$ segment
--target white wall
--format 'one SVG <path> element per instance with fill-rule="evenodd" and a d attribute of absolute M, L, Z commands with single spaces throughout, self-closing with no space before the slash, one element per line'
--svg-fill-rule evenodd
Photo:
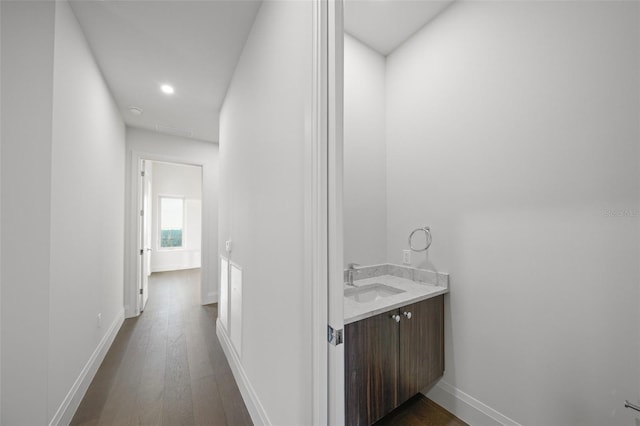
<path fill-rule="evenodd" d="M 1 311 L 2 303 L 2 274 L 1 270 L 2 258 L 1 249 L 2 245 L 0 237 L 0 336 L 2 332 L 2 327 L 1 323 L 2 315 Z M 1 393 L 2 387 L 1 385 L 2 381 L 2 360 L 1 356 L 2 352 L 2 339 L 0 338 L 0 422 L 2 418 L 2 391 Z M 2 175 L 1 168 L 2 138 L 3 134 L 2 129 L 2 106 L 3 102 L 0 95 L 0 178 Z M 1 198 L 2 187 L 0 183 L 0 235 L 2 235 L 2 226 L 1 228 L 2 221 L 1 217 L 2 207 L 2 196 Z M 0 93 L 1 93 L 2 81 L 2 56 L 0 53 Z M 2 32 L 0 29 L 0 52 L 2 51 Z M 2 21 L 2 7 L 0 7 L 0 24 Z"/>
<path fill-rule="evenodd" d="M 155 272 L 197 268 L 201 267 L 201 215 L 202 181 L 202 168 L 200 167 L 158 162 L 153 162 L 152 191 L 152 236 L 151 271 Z M 183 247 L 179 248 L 165 249 L 160 249 L 159 222 L 159 196 L 176 196 L 184 199 L 184 214 Z"/>
<path fill-rule="evenodd" d="M 123 319 L 124 177 L 125 136 L 123 123 L 115 103 L 96 64 L 76 19 L 67 2 L 57 2 L 56 7 L 56 31 L 54 65 L 53 133 L 51 179 L 51 225 L 49 347 L 49 366 L 48 385 L 49 393 L 48 418 L 52 417 L 110 326 Z M 102 316 L 102 326 L 98 326 L 97 314 Z"/>
<path fill-rule="evenodd" d="M 399 262 L 410 230 L 425 223 L 432 227 L 434 239 L 428 258 L 414 255 L 414 264 L 451 272 L 451 292 L 446 305 L 446 369 L 444 381 L 521 424 L 593 425 L 632 425 L 634 414 L 623 406 L 624 398 L 638 399 L 639 165 L 639 11 L 637 2 L 458 2 L 387 58 L 388 260 Z"/>
<path fill-rule="evenodd" d="M 1 249 L 2 314 L 0 335 L 2 342 L 2 394 L 0 423 L 8 425 L 19 424 L 43 424 L 47 422 L 47 395 L 49 288 L 51 187 L 49 181 L 51 174 L 51 130 L 53 91 L 53 55 L 55 4 L 48 2 L 1 2 L 2 16 L 1 24 L 2 88 L 2 143 L 1 164 L 2 224 Z"/>
<path fill-rule="evenodd" d="M 344 48 L 344 242 L 344 263 L 354 262 L 365 265 L 385 263 L 387 250 L 386 231 L 386 156 L 385 133 L 385 57 L 345 33 Z"/>
<path fill-rule="evenodd" d="M 125 208 L 127 212 L 126 230 L 125 265 L 126 286 L 125 299 L 125 313 L 127 317 L 135 315 L 133 305 L 136 299 L 136 253 L 138 246 L 136 228 L 137 219 L 135 203 L 137 194 L 131 192 L 132 185 L 131 178 L 133 157 L 138 156 L 153 160 L 174 162 L 202 166 L 202 218 L 201 265 L 202 271 L 201 304 L 217 302 L 218 292 L 218 158 L 218 145 L 213 143 L 167 135 L 141 129 L 127 127 L 126 133 L 127 151 L 126 183 L 127 193 Z"/>
<path fill-rule="evenodd" d="M 267 421 L 275 425 L 299 425 L 311 423 L 311 319 L 310 290 L 303 276 L 304 218 L 305 142 L 308 138 L 306 123 L 311 104 L 311 56 L 312 2 L 264 1 L 261 7 L 238 64 L 221 112 L 220 156 L 221 172 L 220 215 L 220 253 L 224 253 L 224 240 L 233 240 L 231 260 L 242 268 L 242 354 L 239 367 L 255 399 L 247 405 L 258 405 L 262 419 L 252 410 L 255 422 Z"/>
<path fill-rule="evenodd" d="M 91 360 L 102 361 L 97 354 L 109 331 L 117 331 L 122 320 L 124 156 L 124 125 L 67 2 L 45 3 L 35 2 L 3 3 L 2 42 L 3 112 L 12 111 L 10 117 L 3 115 L 3 137 L 2 168 L 3 224 L 2 249 L 3 296 L 2 321 L 2 424 L 44 424 L 58 421 L 67 422 L 82 394 L 74 394 L 84 373 L 91 375 Z M 102 313 L 102 328 L 97 323 L 97 313 Z"/>

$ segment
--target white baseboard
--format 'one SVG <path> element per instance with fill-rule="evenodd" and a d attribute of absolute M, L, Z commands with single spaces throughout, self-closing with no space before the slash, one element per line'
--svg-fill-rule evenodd
<path fill-rule="evenodd" d="M 450 384 L 441 380 L 428 392 L 426 396 L 472 426 L 521 426 L 520 424 Z"/>
<path fill-rule="evenodd" d="M 95 375 L 113 341 L 124 321 L 124 308 L 116 316 L 114 320 L 82 370 L 50 422 L 48 426 L 68 425 L 71 421 L 79 405 Z"/>
<path fill-rule="evenodd" d="M 125 319 L 132 318 L 137 316 L 133 310 L 129 305 L 125 305 L 124 310 L 124 315 Z"/>
<path fill-rule="evenodd" d="M 218 301 L 218 293 L 219 292 L 215 291 L 213 292 L 209 292 L 203 299 L 201 303 L 203 305 L 211 304 L 219 302 Z"/>
<path fill-rule="evenodd" d="M 246 374 L 226 332 L 219 322 L 216 323 L 216 332 L 233 374 L 248 411 L 255 425 L 261 425 L 270 426 L 271 423 L 264 408 L 261 403 Z"/>

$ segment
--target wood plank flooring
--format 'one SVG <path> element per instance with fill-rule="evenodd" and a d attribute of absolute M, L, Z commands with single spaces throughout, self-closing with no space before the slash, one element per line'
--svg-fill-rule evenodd
<path fill-rule="evenodd" d="M 198 300 L 200 269 L 152 274 L 149 285 L 150 298 L 144 313 L 139 317 L 126 320 L 113 343 L 72 420 L 71 425 L 94 426 L 101 425 L 205 425 L 236 426 L 253 425 L 240 394 L 215 332 L 217 305 L 200 306 Z M 422 395 L 418 395 L 399 407 L 376 424 L 376 426 L 466 426 L 464 422 Z"/>
<path fill-rule="evenodd" d="M 151 274 L 149 285 L 149 300 L 144 313 L 139 318 L 126 319 L 72 420 L 71 425 L 216 425 L 243 426 L 252 424 L 215 332 L 217 305 L 200 306 L 198 300 L 200 269 L 159 273 Z"/>
<path fill-rule="evenodd" d="M 448 411 L 423 395 L 418 394 L 397 408 L 375 424 L 375 426 L 470 426 L 458 418 Z"/>

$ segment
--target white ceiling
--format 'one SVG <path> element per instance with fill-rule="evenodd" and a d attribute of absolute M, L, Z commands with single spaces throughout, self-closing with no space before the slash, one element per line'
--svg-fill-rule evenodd
<path fill-rule="evenodd" d="M 260 5 L 260 0 L 226 1 L 221 0 L 195 1 L 182 0 L 104 1 L 79 1 L 70 2 L 99 65 L 125 120 L 128 125 L 177 134 L 213 142 L 218 142 L 218 115 L 235 67 Z M 176 93 L 170 97 L 160 92 L 160 84 L 168 83 L 174 86 Z M 131 115 L 129 106 L 141 107 L 145 113 L 139 116 Z"/>
<path fill-rule="evenodd" d="M 345 31 L 385 56 L 390 53 L 456 0 L 345 0 L 344 7 L 344 15 Z"/>

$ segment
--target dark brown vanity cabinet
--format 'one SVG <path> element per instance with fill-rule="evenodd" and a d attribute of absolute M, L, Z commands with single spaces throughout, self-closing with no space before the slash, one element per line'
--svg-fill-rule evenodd
<path fill-rule="evenodd" d="M 369 426 L 417 393 L 435 382 L 444 373 L 444 296 L 440 295 L 429 299 L 349 324 L 345 326 L 345 398 L 346 426 Z"/>

